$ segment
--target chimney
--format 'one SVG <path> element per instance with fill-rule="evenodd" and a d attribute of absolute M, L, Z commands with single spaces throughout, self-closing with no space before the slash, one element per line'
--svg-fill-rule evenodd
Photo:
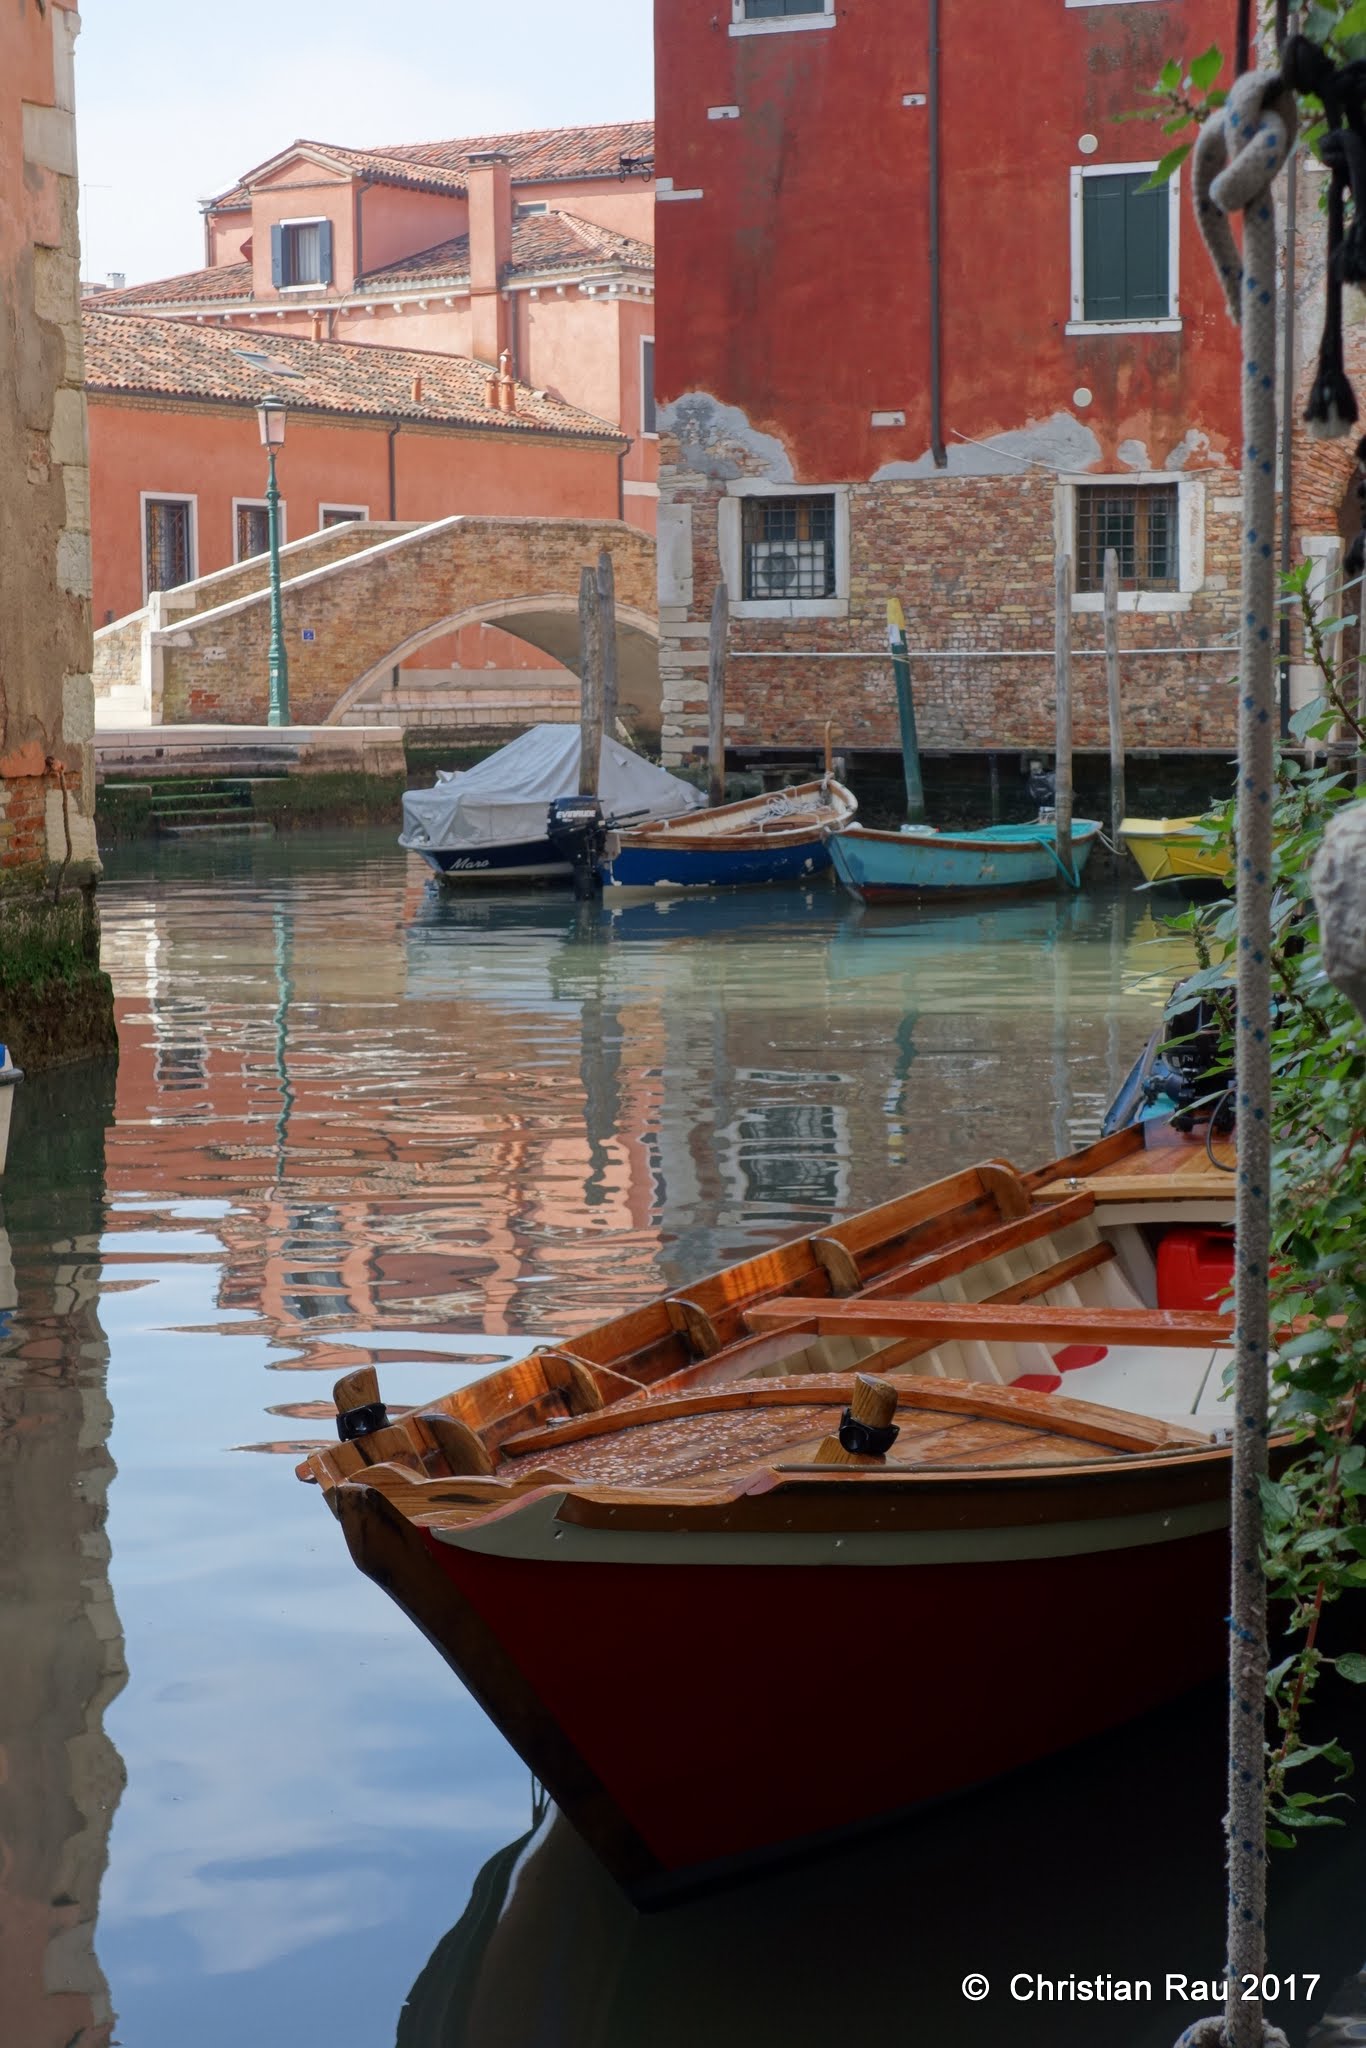
<path fill-rule="evenodd" d="M 510 259 L 513 216 L 509 159 L 505 152 L 494 150 L 471 154 L 467 172 L 471 295 L 471 354 L 483 363 L 496 364 L 509 342 L 508 307 L 501 290 L 502 275 Z"/>
<path fill-rule="evenodd" d="M 111 290 L 123 290 L 126 286 L 126 273 L 111 270 L 106 277 L 106 287 Z"/>

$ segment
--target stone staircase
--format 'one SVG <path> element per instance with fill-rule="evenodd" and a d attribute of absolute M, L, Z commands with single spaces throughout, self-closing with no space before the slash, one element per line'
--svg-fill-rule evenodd
<path fill-rule="evenodd" d="M 241 839 L 274 836 L 274 823 L 254 815 L 256 789 L 263 780 L 277 785 L 288 778 L 223 778 L 105 784 L 109 790 L 137 790 L 151 795 L 153 826 L 157 837 L 178 840 L 204 837 Z"/>

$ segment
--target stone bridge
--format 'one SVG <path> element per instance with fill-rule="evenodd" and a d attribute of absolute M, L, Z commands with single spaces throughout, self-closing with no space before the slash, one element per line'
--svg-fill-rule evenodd
<path fill-rule="evenodd" d="M 620 715 L 644 733 L 658 734 L 660 721 L 654 537 L 614 520 L 453 517 L 405 530 L 364 521 L 329 530 L 284 550 L 282 600 L 292 719 L 300 725 L 333 724 L 395 667 L 428 642 L 474 623 L 494 624 L 578 672 L 578 597 L 580 573 L 607 546 L 615 570 Z M 146 609 L 97 635 L 97 690 L 107 699 L 140 700 L 145 723 L 265 725 L 268 705 L 269 594 L 257 562 L 155 597 Z"/>

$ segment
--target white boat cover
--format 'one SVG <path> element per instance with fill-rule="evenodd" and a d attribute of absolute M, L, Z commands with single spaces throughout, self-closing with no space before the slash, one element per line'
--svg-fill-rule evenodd
<path fill-rule="evenodd" d="M 553 799 L 577 794 L 581 734 L 577 724 L 541 724 L 532 728 L 467 771 L 443 772 L 434 788 L 406 792 L 403 801 L 403 829 L 398 843 L 415 852 L 534 843 L 545 839 L 548 807 Z M 606 817 L 624 824 L 650 822 L 676 816 L 703 805 L 704 794 L 612 739 L 603 738 L 598 793 Z"/>

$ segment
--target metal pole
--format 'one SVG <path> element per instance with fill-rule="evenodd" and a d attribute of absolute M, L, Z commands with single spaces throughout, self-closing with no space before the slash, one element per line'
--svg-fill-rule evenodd
<path fill-rule="evenodd" d="M 1055 793 L 1056 842 L 1058 857 L 1067 877 L 1075 883 L 1072 843 L 1072 709 L 1070 658 L 1072 562 L 1065 550 L 1058 550 L 1055 572 L 1055 674 L 1056 698 Z"/>
<path fill-rule="evenodd" d="M 725 796 L 725 695 L 729 616 L 728 585 L 723 577 L 716 586 L 710 621 L 708 647 L 708 757 L 709 767 L 708 800 L 713 809 L 723 804 Z"/>
<path fill-rule="evenodd" d="M 1125 759 L 1120 681 L 1118 629 L 1119 569 L 1117 551 L 1107 548 L 1104 561 L 1104 631 L 1110 758 L 1110 806 L 1111 844 L 1117 858 L 1121 844 L 1120 829 L 1126 812 Z"/>
<path fill-rule="evenodd" d="M 896 688 L 903 769 L 906 791 L 906 819 L 910 824 L 924 824 L 926 820 L 924 791 L 915 716 L 905 617 L 900 599 L 887 600 L 888 637 Z"/>
<path fill-rule="evenodd" d="M 283 630 L 279 541 L 279 497 L 276 472 L 276 452 L 273 446 L 268 448 L 269 469 L 267 495 L 270 577 L 269 707 L 267 723 L 272 727 L 288 726 L 291 722 L 289 702 L 288 669 Z"/>
<path fill-rule="evenodd" d="M 943 469 L 948 465 L 943 436 L 941 207 L 942 161 L 940 90 L 941 48 L 941 0 L 929 0 L 927 77 L 929 246 L 928 251 L 930 347 L 930 435 L 932 459 L 936 468 Z"/>

